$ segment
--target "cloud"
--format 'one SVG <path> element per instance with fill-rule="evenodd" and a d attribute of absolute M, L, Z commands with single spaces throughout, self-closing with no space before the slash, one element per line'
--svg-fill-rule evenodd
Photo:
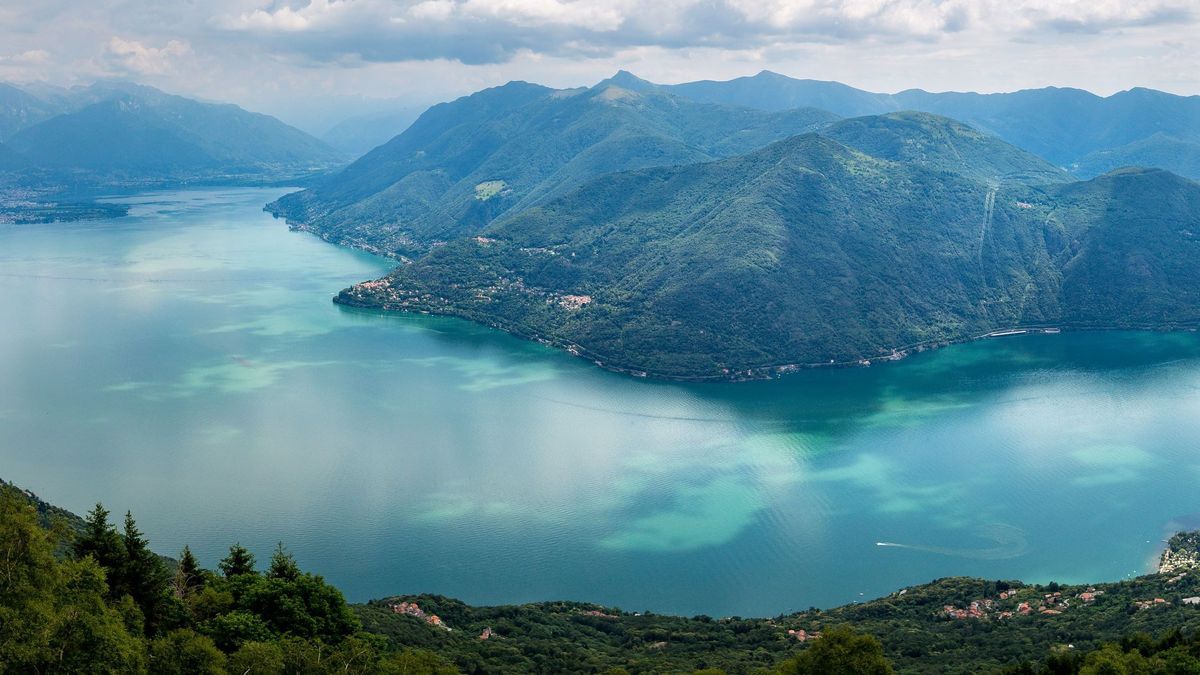
<path fill-rule="evenodd" d="M 43 49 L 32 49 L 19 53 L 6 56 L 0 56 L 0 64 L 6 65 L 10 64 L 17 65 L 30 65 L 32 66 L 50 63 L 51 53 Z"/>
<path fill-rule="evenodd" d="M 750 49 L 777 44 L 858 42 L 869 40 L 931 42 L 972 29 L 995 32 L 1097 32 L 1196 20 L 1188 0 L 663 0 L 651 4 L 634 0 L 422 0 L 414 2 L 387 2 L 383 0 L 313 0 L 301 6 L 281 5 L 229 14 L 216 21 L 221 30 L 267 40 L 277 49 L 320 62 L 399 62 L 415 60 L 449 59 L 471 64 L 507 62 L 520 52 L 581 59 L 609 56 L 622 50 L 641 47 Z"/>
<path fill-rule="evenodd" d="M 107 53 L 112 63 L 122 70 L 133 73 L 145 75 L 159 75 L 171 71 L 175 59 L 190 53 L 190 44 L 179 40 L 170 40 L 161 48 L 149 47 L 136 40 L 127 40 L 114 36 L 110 40 L 107 46 Z"/>

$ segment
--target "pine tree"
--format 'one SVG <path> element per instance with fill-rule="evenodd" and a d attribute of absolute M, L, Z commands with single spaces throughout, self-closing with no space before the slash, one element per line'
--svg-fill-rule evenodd
<path fill-rule="evenodd" d="M 279 542 L 271 560 L 268 575 L 269 578 L 282 579 L 292 581 L 298 578 L 301 573 L 299 568 L 292 554 L 288 553 L 282 543 L 283 542 Z"/>
<path fill-rule="evenodd" d="M 81 559 L 90 555 L 110 577 L 124 566 L 126 554 L 119 535 L 108 520 L 109 512 L 98 502 L 93 509 L 86 515 L 84 532 L 73 542 L 72 551 L 75 558 Z"/>
<path fill-rule="evenodd" d="M 204 586 L 205 578 L 197 560 L 186 544 L 180 555 L 179 564 L 172 582 L 172 590 L 176 597 L 182 599 L 187 597 Z"/>
<path fill-rule="evenodd" d="M 117 597 L 122 594 L 129 594 L 141 610 L 145 618 L 147 634 L 152 635 L 156 632 L 161 606 L 166 594 L 168 583 L 168 573 L 161 559 L 149 549 L 149 542 L 137 526 L 130 511 L 126 513 L 124 524 L 124 530 L 122 538 L 125 554 L 124 564 L 110 585 Z"/>
<path fill-rule="evenodd" d="M 226 578 L 230 578 L 242 575 L 250 574 L 254 574 L 255 556 L 238 543 L 231 547 L 228 556 L 219 563 L 219 567 Z"/>

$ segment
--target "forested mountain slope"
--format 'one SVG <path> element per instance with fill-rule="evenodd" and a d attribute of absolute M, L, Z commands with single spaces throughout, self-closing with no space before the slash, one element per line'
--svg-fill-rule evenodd
<path fill-rule="evenodd" d="M 337 299 L 345 304 L 458 315 L 566 347 L 615 369 L 680 378 L 736 378 L 769 375 L 804 364 L 839 363 L 892 356 L 909 346 L 963 339 L 1007 327 L 1033 325 L 1175 327 L 1200 324 L 1200 185 L 1162 171 L 1123 171 L 1082 183 L 1043 183 L 1055 170 L 1035 158 L 950 120 L 901 114 L 877 120 L 852 120 L 827 132 L 884 156 L 873 156 L 818 134 L 801 135 L 734 158 L 707 163 L 624 172 L 602 177 L 560 197 L 499 220 L 474 237 L 460 237 L 380 280 L 346 289 Z"/>
<path fill-rule="evenodd" d="M 621 170 L 701 162 L 741 153 L 796 134 L 815 130 L 836 119 L 833 114 L 809 109 L 769 112 L 694 102 L 656 92 L 641 92 L 607 81 L 589 89 L 558 91 L 518 81 L 431 108 L 402 134 L 359 159 L 343 171 L 269 206 L 269 210 L 330 240 L 392 254 L 417 256 L 436 243 L 479 232 L 502 215 L 510 215 L 563 194 L 597 176 Z"/>

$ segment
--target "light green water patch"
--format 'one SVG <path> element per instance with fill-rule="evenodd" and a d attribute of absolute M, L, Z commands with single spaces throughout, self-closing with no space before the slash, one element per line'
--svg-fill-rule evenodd
<path fill-rule="evenodd" d="M 955 482 L 921 484 L 905 474 L 901 466 L 895 461 L 874 453 L 866 453 L 858 455 L 853 463 L 843 466 L 810 471 L 805 476 L 806 480 L 816 482 L 850 483 L 875 494 L 870 503 L 875 511 L 881 514 L 892 515 L 911 513 L 944 513 L 951 518 L 962 514 L 956 513 L 964 502 L 965 485 Z"/>
<path fill-rule="evenodd" d="M 421 499 L 413 508 L 408 520 L 416 524 L 432 526 L 460 524 L 473 520 L 489 519 L 496 523 L 502 523 L 514 518 L 523 523 L 547 523 L 555 520 L 555 516 L 551 513 L 531 505 L 518 504 L 504 499 L 490 499 L 455 492 L 441 491 Z"/>
<path fill-rule="evenodd" d="M 226 394 L 246 393 L 275 385 L 286 372 L 299 369 L 337 365 L 339 361 L 291 361 L 269 362 L 240 359 L 230 363 L 190 368 L 185 372 L 180 382 L 171 387 L 170 397 L 191 396 L 213 391 Z"/>
<path fill-rule="evenodd" d="M 336 330 L 337 326 L 330 322 L 328 316 L 315 316 L 302 311 L 279 311 L 263 314 L 250 321 L 223 325 L 205 331 L 211 334 L 242 332 L 265 337 L 277 337 L 308 338 L 327 334 Z"/>
<path fill-rule="evenodd" d="M 661 552 L 684 552 L 728 543 L 753 522 L 757 513 L 763 508 L 762 500 L 754 487 L 733 476 L 721 476 L 698 484 L 682 486 L 675 491 L 673 507 L 632 520 L 617 531 L 599 541 L 600 548 L 628 551 Z"/>
<path fill-rule="evenodd" d="M 891 391 L 881 402 L 878 410 L 862 418 L 860 423 L 864 426 L 883 427 L 908 427 L 915 426 L 950 412 L 966 410 L 979 404 L 978 400 L 971 400 L 951 394 L 918 398 L 909 398 Z"/>
<path fill-rule="evenodd" d="M 274 308 L 290 306 L 296 304 L 298 297 L 303 298 L 308 296 L 299 296 L 294 288 L 290 288 L 274 285 L 263 285 L 244 288 L 232 292 L 219 294 L 211 293 L 199 293 L 195 299 L 199 302 L 237 308 L 259 308 L 263 307 Z"/>
<path fill-rule="evenodd" d="M 1156 461 L 1154 456 L 1137 446 L 1116 444 L 1099 444 L 1071 450 L 1070 455 L 1076 462 L 1093 471 L 1070 479 L 1072 484 L 1082 487 L 1093 487 L 1120 484 L 1140 480 L 1143 476 L 1142 470 L 1153 465 Z"/>
<path fill-rule="evenodd" d="M 103 387 L 103 391 L 110 392 L 128 392 L 142 390 L 153 386 L 156 383 L 144 381 L 124 381 L 126 382 L 116 383 Z"/>
<path fill-rule="evenodd" d="M 1106 468 L 1136 466 L 1145 466 L 1154 462 L 1154 456 L 1135 445 L 1105 444 L 1090 446 L 1073 450 L 1070 455 L 1078 462 L 1085 465 Z"/>
<path fill-rule="evenodd" d="M 233 426 L 218 424 L 213 424 L 202 428 L 194 432 L 195 437 L 199 443 L 211 446 L 224 447 L 236 440 L 243 435 L 243 430 Z"/>
<path fill-rule="evenodd" d="M 429 525 L 443 524 L 464 519 L 475 513 L 477 509 L 474 501 L 466 496 L 446 493 L 437 493 L 430 496 L 417 506 L 410 518 L 414 522 Z"/>
<path fill-rule="evenodd" d="M 556 379 L 560 374 L 558 368 L 546 362 L 536 362 L 505 365 L 499 359 L 439 356 L 413 359 L 402 359 L 403 362 L 431 368 L 442 368 L 454 371 L 467 380 L 458 387 L 464 391 L 476 392 L 487 391 L 498 388 L 522 385 Z"/>

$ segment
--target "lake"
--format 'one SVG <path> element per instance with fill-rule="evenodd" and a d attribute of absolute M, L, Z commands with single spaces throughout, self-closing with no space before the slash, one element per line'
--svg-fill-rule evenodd
<path fill-rule="evenodd" d="M 323 574 L 356 602 L 389 594 L 436 592 L 481 605 L 566 598 L 666 613 L 759 616 L 871 598 L 950 574 L 1065 582 L 1113 580 L 1145 572 L 1171 529 L 1200 523 L 1200 337 L 1191 333 L 1071 333 L 1003 338 L 961 345 L 870 368 L 810 371 L 773 381 L 698 385 L 644 381 L 607 372 L 557 351 L 456 319 L 352 311 L 330 303 L 338 289 L 385 273 L 391 263 L 292 231 L 260 210 L 284 190 L 220 188 L 130 197 L 131 215 L 116 220 L 0 228 L 0 476 L 81 514 L 99 500 L 116 513 L 131 509 L 157 550 L 172 555 L 187 543 L 209 567 L 237 540 L 265 559 L 282 540 L 305 568 Z"/>

